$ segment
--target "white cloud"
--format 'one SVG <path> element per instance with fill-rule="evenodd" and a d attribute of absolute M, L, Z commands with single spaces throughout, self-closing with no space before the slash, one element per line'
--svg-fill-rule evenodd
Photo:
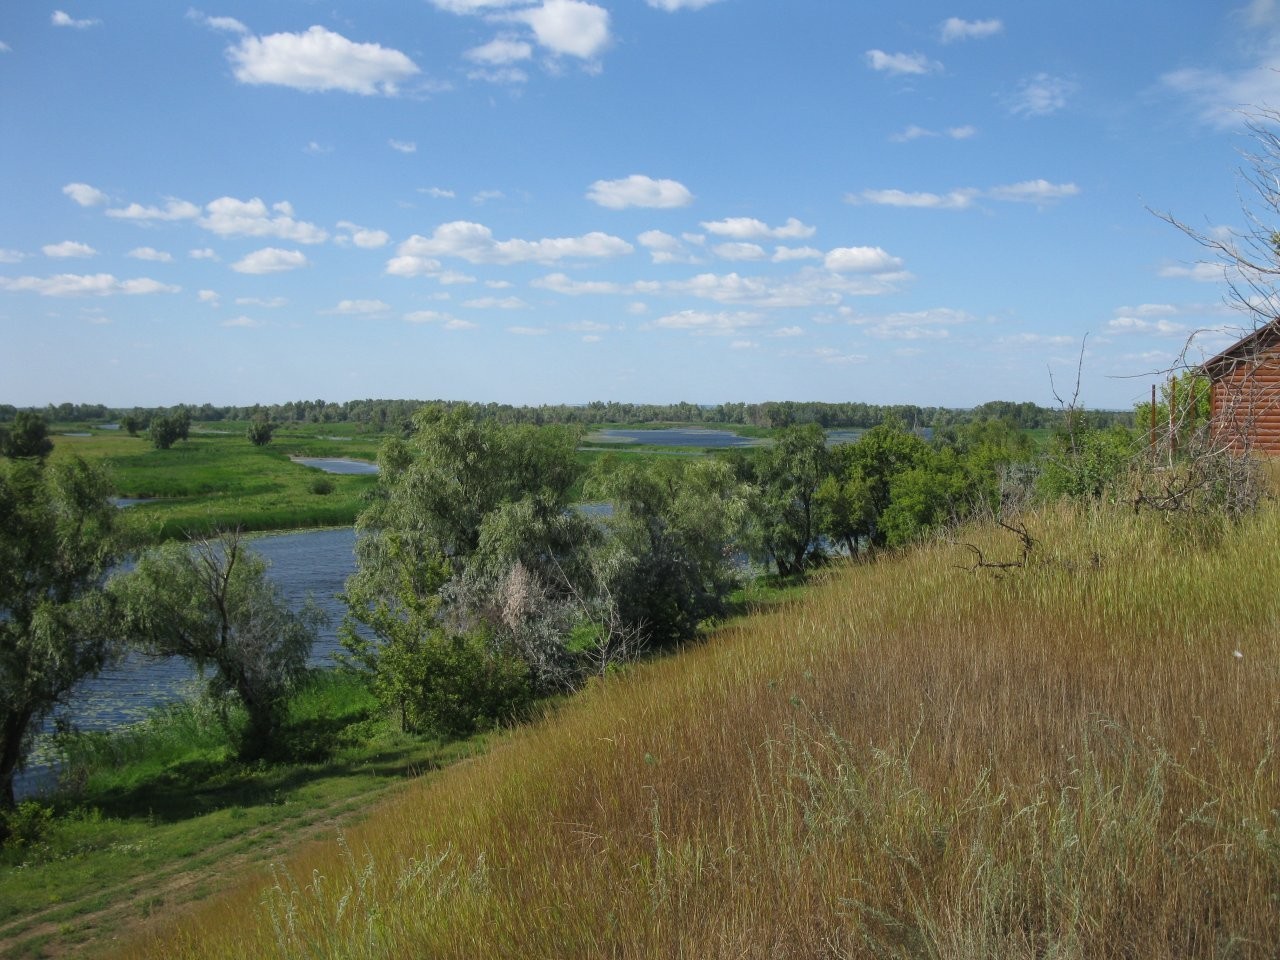
<path fill-rule="evenodd" d="M 1107 330 L 1117 333 L 1130 333 L 1153 334 L 1163 336 L 1183 336 L 1187 331 L 1187 326 L 1164 318 L 1154 319 L 1129 315 L 1119 315 L 1108 322 Z"/>
<path fill-rule="evenodd" d="M 1061 347 L 1070 345 L 1078 342 L 1074 337 L 1067 335 L 1055 335 L 1026 332 L 1000 337 L 997 341 L 1002 344 L 1016 346 L 1044 346 Z"/>
<path fill-rule="evenodd" d="M 373 43 L 357 43 L 317 25 L 301 34 L 279 33 L 263 37 L 246 37 L 227 51 L 228 59 L 232 62 L 236 79 L 245 84 L 274 84 L 309 92 L 336 90 L 365 95 L 381 94 L 391 96 L 399 93 L 399 84 L 420 72 L 415 63 L 402 52 Z"/>
<path fill-rule="evenodd" d="M 0 53 L 7 53 L 12 52 L 12 47 L 7 43 L 3 41 L 0 41 Z"/>
<path fill-rule="evenodd" d="M 856 364 L 866 362 L 869 358 L 863 354 L 846 353 L 834 347 L 824 346 L 801 352 L 788 352 L 788 355 L 817 360 L 825 364 L 840 365 Z"/>
<path fill-rule="evenodd" d="M 768 335 L 773 338 L 793 338 L 803 336 L 804 332 L 802 328 L 797 325 L 779 328 Z"/>
<path fill-rule="evenodd" d="M 292 206 L 286 202 L 275 203 L 269 212 L 265 202 L 258 198 L 245 201 L 226 196 L 206 204 L 207 215 L 199 220 L 200 226 L 220 236 L 269 237 L 309 244 L 322 243 L 328 238 L 327 232 L 314 224 L 294 219 Z"/>
<path fill-rule="evenodd" d="M 300 252 L 268 247 L 249 254 L 232 265 L 231 269 L 241 273 L 258 275 L 290 271 L 305 266 L 308 262 L 306 256 Z"/>
<path fill-rule="evenodd" d="M 743 242 L 732 242 L 717 245 L 711 250 L 715 255 L 723 259 L 738 261 L 757 261 L 767 259 L 767 254 L 759 244 Z"/>
<path fill-rule="evenodd" d="M 517 297 L 512 296 L 507 298 L 487 297 L 482 297 L 464 301 L 461 305 L 466 308 L 477 309 L 490 309 L 517 310 L 529 308 L 529 304 Z"/>
<path fill-rule="evenodd" d="M 759 343 L 754 341 L 746 340 L 735 340 L 730 345 L 730 349 L 737 350 L 746 350 L 759 348 Z"/>
<path fill-rule="evenodd" d="M 429 258 L 452 256 L 477 264 L 508 264 L 530 262 L 548 263 L 568 258 L 600 258 L 621 256 L 634 252 L 632 245 L 617 237 L 600 232 L 594 232 L 578 237 L 540 239 L 535 241 L 516 239 L 496 241 L 490 229 L 480 224 L 466 221 L 456 221 L 438 226 L 430 238 L 415 235 L 399 245 L 398 258 Z"/>
<path fill-rule="evenodd" d="M 777 246 L 771 259 L 776 263 L 788 262 L 805 259 L 823 259 L 824 255 L 821 250 L 811 247 L 800 247 L 796 248 L 781 246 Z"/>
<path fill-rule="evenodd" d="M 995 187 L 987 191 L 986 195 L 992 199 L 1013 202 L 1029 202 L 1042 204 L 1077 195 L 1082 191 L 1075 183 L 1055 184 L 1042 179 L 1037 179 L 1013 184 Z"/>
<path fill-rule="evenodd" d="M 1014 115 L 1029 116 L 1043 116 L 1052 114 L 1064 108 L 1070 96 L 1078 90 L 1078 84 L 1071 80 L 1052 76 L 1046 73 L 1039 73 L 1022 81 L 1010 102 L 1010 110 Z"/>
<path fill-rule="evenodd" d="M 700 334 L 713 335 L 733 335 L 744 329 L 760 326 L 765 320 L 760 314 L 751 312 L 730 312 L 726 311 L 710 312 L 689 309 L 666 315 L 651 322 L 657 328 L 685 330 Z"/>
<path fill-rule="evenodd" d="M 420 256 L 402 255 L 393 258 L 388 261 L 385 270 L 387 275 L 409 278 L 421 276 L 431 276 L 440 270 L 442 264 L 437 260 Z"/>
<path fill-rule="evenodd" d="M 314 140 L 308 142 L 306 146 L 303 148 L 303 152 L 313 156 L 322 156 L 333 152 L 333 147 L 324 145 Z"/>
<path fill-rule="evenodd" d="M 984 39 L 1003 32 L 1003 24 L 1001 20 L 995 19 L 968 21 L 955 17 L 950 17 L 940 25 L 940 41 L 945 44 L 968 39 Z"/>
<path fill-rule="evenodd" d="M 934 130 L 913 124 L 897 133 L 890 135 L 889 140 L 893 142 L 908 142 L 919 139 L 943 137 L 955 140 L 962 140 L 971 138 L 977 133 L 976 128 L 970 125 L 951 127 L 941 131 Z"/>
<path fill-rule="evenodd" d="M 348 231 L 348 235 L 338 238 L 336 242 L 343 243 L 352 243 L 357 247 L 364 249 L 378 249 L 390 242 L 390 235 L 384 231 L 362 227 L 348 221 L 340 221 L 337 225 L 339 229 Z"/>
<path fill-rule="evenodd" d="M 912 340 L 949 337 L 949 327 L 970 323 L 974 319 L 963 311 L 944 307 L 912 312 L 900 312 L 874 317 L 859 317 L 852 322 L 864 327 L 871 336 L 881 339 Z"/>
<path fill-rule="evenodd" d="M 851 195 L 845 198 L 850 202 L 900 207 L 932 209 L 968 209 L 980 192 L 972 189 L 964 189 L 952 191 L 946 194 L 937 194 L 929 192 L 908 192 L 896 189 L 866 190 L 855 196 Z"/>
<path fill-rule="evenodd" d="M 423 193 L 433 198 L 440 199 L 451 199 L 455 198 L 455 191 L 436 187 L 420 188 L 418 192 Z"/>
<path fill-rule="evenodd" d="M 1280 55 L 1273 54 L 1248 67 L 1232 72 L 1195 68 L 1189 68 L 1167 73 L 1162 78 L 1163 84 L 1170 89 L 1189 98 L 1199 109 L 1201 119 L 1217 127 L 1224 129 L 1243 126 L 1248 122 L 1252 111 L 1280 102 Z"/>
<path fill-rule="evenodd" d="M 97 250 L 86 244 L 69 240 L 56 244 L 50 244 L 42 247 L 42 252 L 48 257 L 57 259 L 80 258 L 89 258 L 97 255 Z"/>
<path fill-rule="evenodd" d="M 165 292 L 176 293 L 182 288 L 147 278 L 120 280 L 110 274 L 81 275 L 69 274 L 60 274 L 49 277 L 28 276 L 13 278 L 0 277 L 0 289 L 16 292 L 33 292 L 45 296 L 58 297 L 128 295 L 142 295 Z"/>
<path fill-rule="evenodd" d="M 826 269 L 835 272 L 877 273 L 898 270 L 902 268 L 902 260 L 889 254 L 880 247 L 859 246 L 833 249 L 826 254 L 824 262 Z"/>
<path fill-rule="evenodd" d="M 409 141 L 402 141 L 394 139 L 388 139 L 388 145 L 394 150 L 406 154 L 411 154 L 416 153 L 417 149 L 416 143 Z"/>
<path fill-rule="evenodd" d="M 528 0 L 430 0 L 431 3 L 439 9 L 456 14 L 475 14 L 497 9 L 524 4 Z"/>
<path fill-rule="evenodd" d="M 878 49 L 866 51 L 865 58 L 870 69 L 895 75 L 923 75 L 941 70 L 942 64 L 931 60 L 923 54 L 887 53 Z"/>
<path fill-rule="evenodd" d="M 639 235 L 637 239 L 640 244 L 650 251 L 651 261 L 655 264 L 680 263 L 692 263 L 697 261 L 688 251 L 684 244 L 679 238 L 658 230 L 649 230 Z"/>
<path fill-rule="evenodd" d="M 383 301 L 375 299 L 371 300 L 367 299 L 343 299 L 336 306 L 323 312 L 330 315 L 363 316 L 374 316 L 386 314 L 391 310 L 391 306 Z"/>
<path fill-rule="evenodd" d="M 197 218 L 201 209 L 196 205 L 187 201 L 172 198 L 168 198 L 164 207 L 144 206 L 135 202 L 124 208 L 108 209 L 105 214 L 110 218 L 143 222 L 150 221 L 177 221 Z"/>
<path fill-rule="evenodd" d="M 256 306 L 275 309 L 280 308 L 289 304 L 287 298 L 280 296 L 267 298 L 249 297 L 240 297 L 235 300 L 236 305 L 247 306 Z"/>
<path fill-rule="evenodd" d="M 243 23 L 234 18 L 226 16 L 208 16 L 195 9 L 189 9 L 186 14 L 188 19 L 217 31 L 240 34 L 248 34 L 249 30 Z"/>
<path fill-rule="evenodd" d="M 85 183 L 68 183 L 62 189 L 63 193 L 81 206 L 86 207 L 97 206 L 107 203 L 109 198 L 105 193 Z"/>
<path fill-rule="evenodd" d="M 216 252 L 210 248 L 191 249 L 188 255 L 191 259 L 200 260 L 206 260 L 217 261 L 220 259 Z"/>
<path fill-rule="evenodd" d="M 1075 183 L 1055 184 L 1041 179 L 983 189 L 969 187 L 956 189 L 944 194 L 928 192 L 911 192 L 895 189 L 865 190 L 858 194 L 845 195 L 846 202 L 910 208 L 961 210 L 973 208 L 978 200 L 983 198 L 1005 202 L 1029 202 L 1043 205 L 1080 194 L 1080 189 Z"/>
<path fill-rule="evenodd" d="M 166 252 L 157 250 L 151 247 L 138 247 L 128 252 L 127 256 L 141 260 L 157 262 L 173 262 L 173 256 Z"/>
<path fill-rule="evenodd" d="M 530 26 L 538 43 L 556 54 L 569 55 L 590 61 L 610 43 L 608 10 L 580 0 L 544 0 L 540 7 L 515 12 L 511 17 Z"/>
<path fill-rule="evenodd" d="M 521 336 L 544 336 L 549 332 L 546 328 L 522 326 L 509 326 L 505 328 L 507 332 Z"/>
<path fill-rule="evenodd" d="M 440 285 L 456 285 L 471 284 L 477 282 L 477 278 L 468 274 L 452 270 L 448 270 L 436 274 L 435 278 Z"/>
<path fill-rule="evenodd" d="M 202 302 L 207 303 L 215 307 L 220 306 L 220 296 L 216 291 L 208 289 L 202 289 L 197 292 L 198 299 Z"/>
<path fill-rule="evenodd" d="M 56 10 L 52 15 L 51 22 L 54 26 L 80 29 L 84 29 L 101 23 L 101 20 L 95 19 L 75 19 L 66 13 L 60 10 Z"/>
<path fill-rule="evenodd" d="M 25 259 L 25 255 L 21 251 L 4 248 L 0 248 L 0 263 L 13 264 L 20 262 Z"/>
<path fill-rule="evenodd" d="M 674 12 L 685 9 L 694 10 L 700 9 L 718 1 L 716 0 L 645 0 L 650 7 L 668 12 Z"/>
<path fill-rule="evenodd" d="M 439 324 L 443 329 L 452 331 L 457 330 L 476 329 L 479 325 L 471 321 L 463 320 L 446 313 L 428 310 L 423 310 L 405 314 L 403 318 L 406 322 L 417 324 Z"/>
<path fill-rule="evenodd" d="M 223 321 L 218 325 L 228 328 L 256 328 L 263 325 L 261 321 L 243 315 Z"/>
<path fill-rule="evenodd" d="M 611 209 L 622 209 L 630 207 L 657 208 L 673 208 L 686 206 L 693 202 L 694 196 L 683 184 L 671 179 L 656 180 L 645 175 L 632 175 L 618 180 L 598 180 L 591 185 L 586 197 L 599 205 Z"/>
<path fill-rule="evenodd" d="M 504 199 L 505 195 L 502 191 L 494 189 L 478 191 L 472 198 L 472 202 L 477 205 L 482 205 L 490 201 Z"/>
<path fill-rule="evenodd" d="M 577 281 L 573 280 L 563 273 L 557 273 L 531 281 L 531 286 L 566 295 L 581 295 L 585 294 L 606 295 L 622 294 L 628 289 L 622 285 L 607 281 Z"/>
<path fill-rule="evenodd" d="M 803 239 L 813 236 L 816 232 L 816 228 L 805 224 L 792 216 L 782 227 L 770 227 L 764 222 L 754 218 L 739 217 L 709 222 L 705 221 L 701 223 L 702 228 L 713 235 L 730 237 L 737 240 L 761 239 L 765 238 L 782 239 Z"/>
<path fill-rule="evenodd" d="M 486 44 L 470 49 L 464 53 L 464 57 L 473 62 L 493 66 L 505 65 L 530 59 L 533 51 L 532 45 L 524 41 L 505 37 L 498 37 Z"/>
<path fill-rule="evenodd" d="M 1226 268 L 1221 263 L 1201 262 L 1189 266 L 1183 265 L 1170 265 L 1163 267 L 1159 270 L 1159 276 L 1166 278 L 1172 278 L 1189 279 L 1200 282 L 1223 283 L 1227 278 Z"/>

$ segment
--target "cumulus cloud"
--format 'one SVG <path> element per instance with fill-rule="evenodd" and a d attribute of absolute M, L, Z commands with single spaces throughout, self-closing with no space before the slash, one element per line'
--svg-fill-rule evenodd
<path fill-rule="evenodd" d="M 658 264 L 696 262 L 683 243 L 679 238 L 659 230 L 649 230 L 639 235 L 637 239 L 641 246 L 649 250 L 652 262 Z"/>
<path fill-rule="evenodd" d="M 1042 179 L 1036 179 L 992 188 L 986 192 L 986 196 L 996 200 L 1012 202 L 1028 202 L 1042 204 L 1078 195 L 1081 190 L 1075 183 L 1055 184 Z"/>
<path fill-rule="evenodd" d="M 729 237 L 738 240 L 765 239 L 804 239 L 814 235 L 816 228 L 807 225 L 793 217 L 788 219 L 784 225 L 779 227 L 770 227 L 764 222 L 754 218 L 740 217 L 701 223 L 702 228 L 713 235 Z"/>
<path fill-rule="evenodd" d="M 189 251 L 188 255 L 191 259 L 200 260 L 206 260 L 217 261 L 220 259 L 216 252 L 210 248 L 201 248 L 199 249 L 193 249 Z"/>
<path fill-rule="evenodd" d="M 261 321 L 244 315 L 223 321 L 218 325 L 228 328 L 256 328 L 263 325 Z"/>
<path fill-rule="evenodd" d="M 242 306 L 256 306 L 275 309 L 282 307 L 288 304 L 287 298 L 280 296 L 267 298 L 251 297 L 240 297 L 236 298 L 235 303 Z"/>
<path fill-rule="evenodd" d="M 660 317 L 652 322 L 652 326 L 664 329 L 683 330 L 706 335 L 733 335 L 744 329 L 761 326 L 765 319 L 758 313 L 741 311 L 735 312 L 724 311 L 712 312 L 688 309 Z"/>
<path fill-rule="evenodd" d="M 405 314 L 403 318 L 406 322 L 417 324 L 437 324 L 446 330 L 454 331 L 459 330 L 474 329 L 478 327 L 476 323 L 458 318 L 446 313 L 428 310 L 421 310 Z"/>
<path fill-rule="evenodd" d="M 776 263 L 780 263 L 808 259 L 823 259 L 824 255 L 821 250 L 811 247 L 796 247 L 776 246 L 771 260 Z"/>
<path fill-rule="evenodd" d="M 533 52 L 532 45 L 525 41 L 507 37 L 498 37 L 486 44 L 470 49 L 464 53 L 464 57 L 470 61 L 488 66 L 502 66 L 530 59 Z"/>
<path fill-rule="evenodd" d="M 86 244 L 69 240 L 54 244 L 49 244 L 42 247 L 42 252 L 48 257 L 58 259 L 81 258 L 89 258 L 97 255 L 97 250 Z"/>
<path fill-rule="evenodd" d="M 216 31 L 240 34 L 248 34 L 249 30 L 243 23 L 234 18 L 226 16 L 209 16 L 195 9 L 188 9 L 186 18 Z"/>
<path fill-rule="evenodd" d="M 197 218 L 201 209 L 196 205 L 187 201 L 169 198 L 164 207 L 146 206 L 134 202 L 123 208 L 107 209 L 106 214 L 110 218 L 142 222 L 155 221 L 177 221 Z"/>
<path fill-rule="evenodd" d="M 511 14 L 512 19 L 523 22 L 530 26 L 538 43 L 555 54 L 572 56 L 586 60 L 593 59 L 608 46 L 610 40 L 608 11 L 601 7 L 579 0 L 545 0 L 540 6 Z"/>
<path fill-rule="evenodd" d="M 611 209 L 622 209 L 631 207 L 654 208 L 674 208 L 686 206 L 693 202 L 693 194 L 682 184 L 672 179 L 656 179 L 636 174 L 617 180 L 598 180 L 591 185 L 586 197 L 599 205 Z"/>
<path fill-rule="evenodd" d="M 939 39 L 943 44 L 972 39 L 984 39 L 998 34 L 1003 31 L 1003 22 L 999 19 L 992 19 L 969 21 L 955 17 L 951 17 L 944 21 L 939 28 Z"/>
<path fill-rule="evenodd" d="M 432 259 L 447 256 L 457 257 L 476 264 L 509 264 L 529 262 L 549 263 L 568 258 L 606 258 L 630 254 L 635 249 L 623 239 L 600 232 L 594 232 L 578 237 L 531 240 L 515 239 L 499 241 L 494 238 L 490 229 L 480 224 L 466 221 L 456 221 L 438 226 L 430 237 L 414 235 L 399 246 L 397 259 L 404 258 Z"/>
<path fill-rule="evenodd" d="M 608 281 L 576 281 L 561 272 L 531 281 L 533 287 L 561 294 L 574 296 L 587 294 L 604 295 L 613 295 L 625 293 L 629 288 L 624 285 Z"/>
<path fill-rule="evenodd" d="M 209 289 L 200 289 L 197 294 L 199 300 L 212 306 L 216 307 L 220 305 L 220 296 L 216 291 Z"/>
<path fill-rule="evenodd" d="M 471 14 L 484 13 L 494 10 L 524 4 L 528 0 L 429 0 L 438 9 L 457 14 Z"/>
<path fill-rule="evenodd" d="M 530 305 L 518 297 L 512 296 L 504 298 L 490 297 L 481 297 L 464 301 L 461 305 L 466 308 L 473 309 L 488 309 L 517 310 L 528 309 Z"/>
<path fill-rule="evenodd" d="M 1120 314 L 1108 322 L 1107 330 L 1116 333 L 1137 333 L 1164 336 L 1181 336 L 1187 332 L 1187 327 L 1183 324 L 1172 321 L 1166 318 L 1159 318 L 1153 319 L 1146 317 Z"/>
<path fill-rule="evenodd" d="M 715 255 L 725 260 L 752 261 L 766 260 L 767 255 L 764 249 L 758 244 L 745 242 L 731 242 L 717 245 L 711 250 Z"/>
<path fill-rule="evenodd" d="M 268 247 L 249 254 L 230 267 L 237 272 L 257 275 L 284 272 L 300 268 L 308 264 L 306 256 L 301 252 Z"/>
<path fill-rule="evenodd" d="M 1010 113 L 1022 116 L 1044 116 L 1052 114 L 1064 108 L 1070 98 L 1078 89 L 1078 85 L 1075 81 L 1065 78 L 1052 76 L 1046 73 L 1040 73 L 1021 81 L 1009 104 Z"/>
<path fill-rule="evenodd" d="M 416 64 L 402 52 L 373 43 L 359 43 L 317 25 L 302 33 L 279 33 L 261 37 L 247 36 L 226 52 L 236 78 L 242 83 L 260 85 L 279 85 L 309 92 L 337 90 L 367 96 L 379 94 L 393 96 L 399 92 L 399 85 L 420 72 Z"/>
<path fill-rule="evenodd" d="M 417 152 L 417 146 L 415 142 L 407 141 L 402 141 L 394 139 L 388 139 L 388 145 L 394 150 L 406 154 L 412 154 Z"/>
<path fill-rule="evenodd" d="M 25 255 L 21 251 L 4 248 L 0 248 L 0 263 L 13 264 L 20 262 L 25 259 Z"/>
<path fill-rule="evenodd" d="M 419 192 L 436 199 L 454 199 L 456 195 L 455 191 L 438 187 L 431 187 L 427 188 L 419 188 Z"/>
<path fill-rule="evenodd" d="M 206 204 L 206 215 L 198 221 L 201 227 L 222 237 L 233 236 L 268 237 L 309 244 L 322 243 L 328 238 L 327 232 L 314 224 L 294 219 L 294 212 L 291 204 L 284 202 L 273 204 L 269 211 L 265 202 L 258 198 L 245 201 L 225 196 Z"/>
<path fill-rule="evenodd" d="M 337 225 L 339 229 L 349 232 L 344 236 L 338 237 L 335 242 L 342 244 L 350 243 L 362 249 L 377 249 L 386 245 L 390 239 L 390 235 L 384 231 L 362 227 L 348 221 L 340 221 Z"/>
<path fill-rule="evenodd" d="M 62 189 L 63 193 L 81 206 L 86 207 L 98 206 L 107 203 L 109 199 L 105 193 L 85 183 L 68 183 Z"/>
<path fill-rule="evenodd" d="M 322 312 L 328 315 L 361 316 L 375 316 L 387 314 L 391 309 L 390 305 L 381 300 L 375 299 L 343 299 L 336 306 Z"/>
<path fill-rule="evenodd" d="M 121 280 L 110 274 L 79 275 L 71 274 L 61 274 L 49 277 L 28 276 L 13 278 L 0 277 L 0 289 L 16 292 L 33 292 L 44 296 L 59 297 L 129 295 L 142 295 L 166 292 L 179 292 L 181 288 L 148 278 Z"/>
<path fill-rule="evenodd" d="M 509 326 L 505 328 L 507 332 L 521 336 L 545 336 L 549 331 L 545 328 L 539 327 L 517 326 Z"/>
<path fill-rule="evenodd" d="M 942 65 L 922 54 L 888 53 L 878 49 L 866 51 L 865 57 L 866 63 L 871 69 L 893 75 L 923 75 L 942 70 Z"/>
<path fill-rule="evenodd" d="M 151 247 L 139 247 L 130 251 L 127 255 L 132 258 L 148 261 L 169 263 L 173 261 L 172 255 L 166 252 L 157 250 Z"/>
<path fill-rule="evenodd" d="M 826 254 L 824 262 L 826 269 L 839 273 L 851 272 L 858 273 L 878 273 L 899 270 L 902 266 L 902 260 L 889 254 L 880 247 L 859 246 L 833 249 Z"/>
<path fill-rule="evenodd" d="M 83 29 L 100 24 L 102 22 L 97 19 L 76 19 L 61 10 L 57 10 L 52 14 L 51 23 L 55 26 L 79 29 Z"/>

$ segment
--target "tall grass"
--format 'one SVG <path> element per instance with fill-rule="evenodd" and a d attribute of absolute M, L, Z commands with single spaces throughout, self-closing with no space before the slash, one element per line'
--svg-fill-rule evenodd
<path fill-rule="evenodd" d="M 340 839 L 315 846 L 125 952 L 150 957 L 940 957 L 1065 958 L 1274 957 L 1280 940 L 1280 700 L 1280 513 L 1274 507 L 1198 549 L 1147 518 L 1062 507 L 1027 518 L 1038 544 L 1027 569 L 970 570 L 971 552 L 944 542 L 840 572 L 802 602 L 729 625 L 697 649 L 604 680 L 487 756 L 420 782 Z M 1019 553 L 1005 531 L 985 527 L 962 534 L 992 559 Z"/>

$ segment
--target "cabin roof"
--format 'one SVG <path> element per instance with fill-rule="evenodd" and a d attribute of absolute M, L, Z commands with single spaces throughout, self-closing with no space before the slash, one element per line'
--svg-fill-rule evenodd
<path fill-rule="evenodd" d="M 1236 362 L 1248 356 L 1255 356 L 1260 352 L 1265 352 L 1280 344 L 1280 317 L 1258 327 L 1229 347 L 1200 365 L 1200 371 L 1211 379 L 1217 379 L 1230 370 Z"/>

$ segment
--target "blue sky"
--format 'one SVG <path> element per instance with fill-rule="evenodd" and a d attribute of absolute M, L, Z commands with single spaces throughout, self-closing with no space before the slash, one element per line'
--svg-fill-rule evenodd
<path fill-rule="evenodd" d="M 1129 407 L 1200 329 L 1191 351 L 1215 351 L 1246 319 L 1226 306 L 1223 276 L 1200 247 L 1151 212 L 1164 210 L 1210 232 L 1245 227 L 1238 174 L 1249 146 L 1241 108 L 1280 106 L 1280 6 L 1274 2 L 864 3 L 825 0 L 432 0 L 176 4 L 69 0 L 61 6 L 9 2 L 0 15 L 0 400 L 25 406 L 70 400 L 115 405 L 406 397 L 510 402 L 843 400 L 967 406 L 996 398 L 1054 404 L 1053 387 L 1069 395 L 1085 338 L 1080 400 L 1092 407 Z"/>

